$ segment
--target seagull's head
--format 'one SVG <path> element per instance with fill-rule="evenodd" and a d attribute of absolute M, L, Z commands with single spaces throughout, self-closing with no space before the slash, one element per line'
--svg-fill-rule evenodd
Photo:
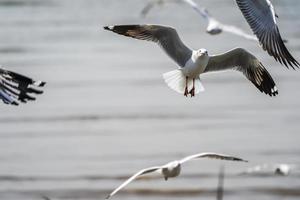
<path fill-rule="evenodd" d="M 204 56 L 208 56 L 208 51 L 206 49 L 202 48 L 197 51 L 197 56 L 200 57 Z"/>
<path fill-rule="evenodd" d="M 180 162 L 176 160 L 169 163 L 169 168 L 174 169 L 174 168 L 178 168 L 180 166 Z"/>

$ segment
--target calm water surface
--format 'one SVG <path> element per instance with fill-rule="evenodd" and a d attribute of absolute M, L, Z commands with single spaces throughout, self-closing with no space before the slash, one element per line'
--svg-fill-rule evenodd
<path fill-rule="evenodd" d="M 259 164 L 287 163 L 300 165 L 300 124 L 300 71 L 287 70 L 270 57 L 253 42 L 225 33 L 218 36 L 209 36 L 204 32 L 205 22 L 187 6 L 174 4 L 153 10 L 147 18 L 139 18 L 139 12 L 146 1 L 138 0 L 0 0 L 0 52 L 1 64 L 7 68 L 39 78 L 48 82 L 44 95 L 40 96 L 36 102 L 18 107 L 0 105 L 0 199 L 10 200 L 21 199 L 41 199 L 42 194 L 57 199 L 102 199 L 115 187 L 133 173 L 142 168 L 160 164 L 195 153 L 206 151 L 221 152 L 238 156 L 248 159 L 249 163 L 237 163 L 203 160 L 187 163 L 184 167 L 180 177 L 166 181 L 156 176 L 134 182 L 117 195 L 113 199 L 143 199 L 147 200 L 172 199 L 215 199 L 215 192 L 219 167 L 226 164 L 225 199 L 289 199 L 300 199 L 300 172 L 295 170 L 287 177 L 266 175 L 262 176 L 238 175 L 249 167 Z M 205 48 L 212 54 L 220 53 L 238 46 L 246 48 L 257 56 L 271 73 L 279 88 L 279 97 L 271 98 L 261 93 L 238 73 L 219 73 L 203 76 L 202 81 L 207 91 L 189 100 L 166 87 L 161 74 L 174 69 L 175 65 L 155 44 L 130 39 L 107 32 L 101 28 L 106 24 L 149 23 L 164 24 L 176 27 L 185 43 L 194 49 Z M 289 40 L 287 45 L 294 57 L 300 60 L 300 1 L 296 0 L 274 1 L 279 18 L 279 24 L 283 37 Z M 225 23 L 237 25 L 252 33 L 233 0 L 198 0 L 197 2 L 207 7 L 214 16 Z"/>

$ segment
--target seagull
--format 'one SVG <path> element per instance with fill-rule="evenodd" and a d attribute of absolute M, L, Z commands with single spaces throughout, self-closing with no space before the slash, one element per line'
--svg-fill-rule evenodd
<path fill-rule="evenodd" d="M 250 26 L 253 32 L 257 37 L 263 49 L 269 53 L 269 55 L 273 56 L 275 59 L 277 61 L 289 68 L 290 65 L 294 70 L 296 66 L 298 69 L 300 65 L 290 53 L 286 47 L 280 33 L 277 23 L 276 18 L 278 17 L 270 0 L 235 0 L 244 17 Z"/>
<path fill-rule="evenodd" d="M 138 172 L 132 176 L 123 183 L 106 197 L 106 199 L 108 199 L 118 192 L 120 190 L 139 176 L 153 172 L 157 172 L 161 174 L 167 182 L 168 178 L 178 177 L 181 171 L 181 165 L 186 162 L 189 161 L 200 158 L 206 158 L 217 159 L 234 161 L 249 162 L 240 158 L 227 155 L 220 154 L 214 153 L 198 153 L 200 154 L 196 154 L 189 156 L 188 156 L 180 160 L 177 160 L 173 161 L 161 166 L 156 166 L 148 168 L 143 169 Z"/>
<path fill-rule="evenodd" d="M 36 99 L 36 98 L 27 93 L 41 94 L 44 92 L 40 90 L 33 87 L 31 86 L 42 87 L 47 83 L 40 81 L 35 81 L 32 79 L 23 75 L 5 69 L 0 67 L 0 99 L 6 104 L 15 105 L 19 105 L 19 101 L 23 103 L 25 103 L 28 101 L 32 101 Z"/>
<path fill-rule="evenodd" d="M 204 88 L 200 81 L 200 75 L 204 73 L 211 72 L 233 69 L 242 72 L 247 78 L 250 81 L 262 92 L 271 96 L 276 96 L 278 92 L 277 88 L 271 76 L 259 60 L 253 55 L 247 51 L 241 48 L 236 48 L 234 49 L 219 55 L 209 55 L 206 49 L 191 50 L 182 42 L 174 28 L 157 25 L 116 25 L 114 26 L 105 26 L 104 29 L 110 31 L 129 37 L 144 40 L 152 41 L 158 43 L 163 49 L 177 64 L 179 68 L 177 69 L 163 74 L 163 77 L 166 83 L 170 88 L 187 97 L 190 93 L 191 97 L 203 90 L 204 92 Z"/>
<path fill-rule="evenodd" d="M 205 7 L 200 7 L 195 1 L 191 0 L 171 0 L 173 1 L 167 0 L 154 0 L 152 1 L 151 1 L 145 6 L 141 12 L 142 16 L 146 16 L 151 9 L 156 5 L 162 5 L 168 2 L 180 3 L 184 3 L 188 5 L 196 11 L 200 16 L 206 20 L 207 24 L 206 32 L 212 35 L 216 35 L 225 32 L 231 33 L 245 38 L 250 40 L 257 41 L 258 41 L 257 37 L 246 33 L 241 29 L 235 26 L 224 24 L 220 22 L 213 17 L 211 15 Z"/>
<path fill-rule="evenodd" d="M 184 2 L 190 6 L 207 21 L 208 25 L 206 31 L 212 35 L 221 33 L 222 31 L 232 33 L 243 37 L 250 40 L 259 41 L 260 45 L 266 51 L 272 56 L 279 62 L 289 68 L 289 66 L 295 69 L 295 67 L 299 68 L 300 64 L 290 53 L 284 44 L 288 40 L 282 39 L 277 23 L 276 19 L 278 17 L 270 0 L 235 0 L 244 17 L 255 35 L 250 35 L 246 33 L 242 30 L 234 26 L 223 24 L 214 18 L 210 15 L 206 8 L 202 8 L 196 4 L 193 0 L 174 0 L 174 2 Z M 142 15 L 146 15 L 156 4 L 160 5 L 164 4 L 167 0 L 155 0 L 148 3 L 142 11 Z"/>
<path fill-rule="evenodd" d="M 296 165 L 280 163 L 278 164 L 265 164 L 259 165 L 252 167 L 248 168 L 244 173 L 241 174 L 271 174 L 269 173 L 276 175 L 286 176 L 290 174 L 291 172 L 291 170 L 293 170 L 297 168 Z"/>

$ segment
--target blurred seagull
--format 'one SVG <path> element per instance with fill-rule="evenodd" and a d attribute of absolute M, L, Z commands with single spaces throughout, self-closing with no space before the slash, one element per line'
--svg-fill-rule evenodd
<path fill-rule="evenodd" d="M 237 48 L 229 51 L 223 54 L 209 56 L 206 49 L 192 50 L 187 47 L 180 39 L 175 29 L 170 27 L 155 25 L 117 25 L 115 26 L 105 26 L 104 29 L 126 36 L 142 40 L 152 41 L 158 43 L 171 58 L 179 65 L 179 69 L 168 72 L 163 75 L 165 81 L 169 87 L 177 92 L 188 96 L 189 93 L 192 97 L 204 89 L 200 81 L 200 74 L 217 71 L 228 70 L 237 70 L 243 73 L 247 78 L 250 81 L 261 91 L 271 96 L 276 96 L 278 93 L 276 86 L 272 78 L 268 72 L 257 58 L 242 48 Z"/>
<path fill-rule="evenodd" d="M 286 47 L 281 37 L 278 26 L 277 27 L 276 17 L 278 17 L 270 0 L 236 0 L 236 2 L 241 11 L 251 28 L 253 32 L 258 38 L 262 48 L 266 51 L 278 61 L 282 64 L 284 64 L 287 68 L 292 67 L 294 70 L 296 66 L 298 69 L 300 65 L 298 61 L 295 60 Z"/>
<path fill-rule="evenodd" d="M 252 167 L 248 168 L 244 173 L 241 174 L 261 174 L 266 175 L 272 173 L 270 174 L 286 176 L 290 174 L 291 170 L 293 170 L 297 168 L 296 165 L 289 164 L 285 164 L 281 163 L 283 164 L 272 164 L 274 165 L 269 164 L 265 164 L 259 165 Z"/>
<path fill-rule="evenodd" d="M 139 176 L 153 172 L 157 172 L 163 175 L 164 179 L 168 181 L 168 178 L 178 177 L 181 171 L 181 165 L 186 162 L 192 160 L 200 158 L 206 158 L 217 159 L 235 161 L 249 162 L 240 158 L 227 155 L 220 154 L 214 153 L 200 153 L 198 154 L 192 155 L 184 158 L 180 160 L 177 160 L 173 161 L 161 166 L 157 166 L 144 169 L 141 170 L 132 176 L 107 196 L 106 199 L 108 199 L 115 194 L 124 187 Z"/>
<path fill-rule="evenodd" d="M 190 6 L 203 18 L 207 21 L 207 25 L 206 32 L 212 35 L 220 34 L 220 33 L 224 31 L 225 32 L 231 33 L 245 38 L 250 40 L 257 41 L 259 40 L 253 35 L 249 35 L 239 28 L 235 26 L 223 24 L 210 15 L 210 14 L 206 8 L 202 7 L 201 7 L 192 0 L 153 0 L 148 3 L 141 12 L 142 16 L 146 16 L 151 9 L 156 5 L 162 5 L 168 2 L 181 3 L 185 3 Z"/>
<path fill-rule="evenodd" d="M 32 96 L 27 93 L 41 94 L 44 92 L 33 87 L 31 86 L 42 87 L 45 85 L 45 82 L 39 81 L 35 81 L 30 78 L 20 74 L 10 71 L 4 69 L 0 67 L 0 98 L 5 104 L 18 105 L 19 105 L 18 99 L 21 103 L 25 103 L 28 101 L 32 101 L 36 98 Z"/>

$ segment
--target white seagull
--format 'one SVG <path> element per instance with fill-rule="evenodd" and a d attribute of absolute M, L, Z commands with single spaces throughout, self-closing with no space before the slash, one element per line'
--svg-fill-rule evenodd
<path fill-rule="evenodd" d="M 37 94 L 41 94 L 44 92 L 41 90 L 39 90 L 33 87 L 34 86 L 39 87 L 43 87 L 45 84 L 45 82 L 39 81 L 35 81 L 32 79 L 23 75 L 10 71 L 4 69 L 0 67 L 0 98 L 5 104 L 18 105 L 19 105 L 19 101 L 23 103 L 25 103 L 28 101 L 32 101 L 36 98 L 28 94 L 31 94 L 29 93 Z"/>
<path fill-rule="evenodd" d="M 298 61 L 295 60 L 286 47 L 279 31 L 277 24 L 276 17 L 278 17 L 270 0 L 236 0 L 236 2 L 241 11 L 251 28 L 253 32 L 257 37 L 263 49 L 266 51 L 278 61 L 282 64 L 284 64 L 287 68 L 292 67 L 294 70 L 296 66 L 298 69 L 300 65 Z"/>
<path fill-rule="evenodd" d="M 108 199 L 115 194 L 120 190 L 139 176 L 153 172 L 157 172 L 161 174 L 164 178 L 166 180 L 168 180 L 168 178 L 178 177 L 181 171 L 181 165 L 186 162 L 192 160 L 200 158 L 220 159 L 223 160 L 238 161 L 247 162 L 249 162 L 240 158 L 227 155 L 220 154 L 214 153 L 200 153 L 198 154 L 192 155 L 184 158 L 180 160 L 177 160 L 173 161 L 161 166 L 156 166 L 148 168 L 143 169 L 138 172 L 132 176 L 123 183 L 106 197 L 106 199 Z"/>
<path fill-rule="evenodd" d="M 237 35 L 253 41 L 258 41 L 257 37 L 256 36 L 245 33 L 243 30 L 235 26 L 224 24 L 212 17 L 208 11 L 205 7 L 201 7 L 192 0 L 171 0 L 173 1 L 167 0 L 155 0 L 151 1 L 145 6 L 141 12 L 142 16 L 146 16 L 151 9 L 156 5 L 162 5 L 168 2 L 180 3 L 184 3 L 192 7 L 200 16 L 206 20 L 207 24 L 206 32 L 212 35 L 215 35 L 223 32 L 223 31 Z"/>
<path fill-rule="evenodd" d="M 104 29 L 126 36 L 142 40 L 152 41 L 158 43 L 171 58 L 178 64 L 179 68 L 175 70 L 163 74 L 164 80 L 170 88 L 186 96 L 191 93 L 191 97 L 198 93 L 205 90 L 200 81 L 200 75 L 204 73 L 231 69 L 241 71 L 260 91 L 272 96 L 278 95 L 278 92 L 276 86 L 272 78 L 268 72 L 257 58 L 242 48 L 237 48 L 220 55 L 208 55 L 207 49 L 192 50 L 187 47 L 180 39 L 175 29 L 169 27 L 157 25 L 117 25 L 115 26 L 105 26 Z"/>

